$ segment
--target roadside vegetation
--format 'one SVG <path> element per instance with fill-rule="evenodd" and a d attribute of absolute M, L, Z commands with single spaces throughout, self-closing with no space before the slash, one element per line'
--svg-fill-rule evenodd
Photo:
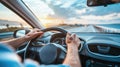
<path fill-rule="evenodd" d="M 0 33 L 10 32 L 14 32 L 15 30 L 24 29 L 21 27 L 8 27 L 10 28 L 6 28 L 0 29 Z"/>

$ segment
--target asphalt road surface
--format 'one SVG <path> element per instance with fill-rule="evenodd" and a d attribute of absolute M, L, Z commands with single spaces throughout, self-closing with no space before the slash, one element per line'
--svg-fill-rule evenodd
<path fill-rule="evenodd" d="M 97 26 L 91 25 L 87 25 L 89 26 L 76 27 L 63 28 L 69 32 L 102 32 L 101 28 L 102 29 L 103 28 L 98 27 L 97 29 Z"/>

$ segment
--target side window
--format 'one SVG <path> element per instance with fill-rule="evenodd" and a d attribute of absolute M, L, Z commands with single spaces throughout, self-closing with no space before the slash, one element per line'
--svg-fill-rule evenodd
<path fill-rule="evenodd" d="M 9 9 L 0 3 L 0 41 L 8 40 L 13 38 L 13 34 L 15 30 L 17 30 L 25 28 L 31 28 L 31 26 L 26 23 L 26 22 L 13 12 Z"/>

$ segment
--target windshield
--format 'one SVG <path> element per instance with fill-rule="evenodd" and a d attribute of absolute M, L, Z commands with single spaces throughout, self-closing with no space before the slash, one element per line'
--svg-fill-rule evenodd
<path fill-rule="evenodd" d="M 23 0 L 23 1 L 28 8 L 32 11 L 44 26 L 48 28 L 49 27 L 60 27 L 65 29 L 71 32 L 98 32 L 115 33 L 120 33 L 120 6 L 119 2 L 118 4 L 109 5 L 106 7 L 102 6 L 96 7 L 88 7 L 86 4 L 86 0 Z"/>

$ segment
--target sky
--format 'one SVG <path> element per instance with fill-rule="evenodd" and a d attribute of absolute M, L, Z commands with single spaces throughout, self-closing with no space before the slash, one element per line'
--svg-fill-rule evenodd
<path fill-rule="evenodd" d="M 88 7 L 86 4 L 86 0 L 23 0 L 24 3 L 25 1 L 25 3 L 32 11 L 37 17 L 44 25 L 54 25 L 62 23 L 71 24 L 77 24 L 75 23 L 82 24 L 105 24 L 116 23 L 120 23 L 120 4 L 117 4 L 109 5 L 106 7 L 102 6 L 98 7 Z M 4 15 L 6 12 L 6 10 L 1 7 L 0 8 L 0 20 L 3 17 L 8 19 L 9 20 L 13 20 L 14 16 L 12 18 L 11 15 L 10 13 L 9 16 Z M 16 17 L 16 21 L 18 20 L 23 21 L 21 20 L 17 18 Z"/>
<path fill-rule="evenodd" d="M 13 12 L 6 7 L 0 3 L 0 25 L 7 24 L 16 25 L 22 23 L 24 25 L 28 25 L 26 22 Z"/>
<path fill-rule="evenodd" d="M 49 19 L 51 15 L 52 18 L 58 18 L 56 19 L 60 18 L 60 19 L 62 18 L 65 22 L 65 23 L 69 24 L 73 23 L 73 24 L 77 23 L 80 24 L 78 23 L 85 24 L 105 24 L 116 23 L 120 23 L 120 4 L 117 4 L 109 5 L 106 7 L 102 6 L 98 7 L 88 7 L 86 4 L 86 0 L 29 0 L 31 1 L 27 0 L 23 0 L 30 8 L 42 22 L 43 18 L 47 17 L 48 18 L 49 16 Z M 45 22 L 42 23 L 49 23 L 49 21 Z M 52 24 L 51 20 L 50 21 Z"/>

